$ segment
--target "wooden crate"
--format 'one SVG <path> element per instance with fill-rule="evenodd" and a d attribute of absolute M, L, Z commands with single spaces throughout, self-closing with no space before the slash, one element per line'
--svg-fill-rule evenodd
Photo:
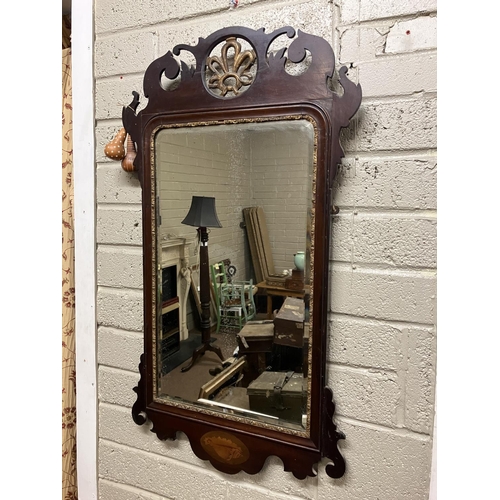
<path fill-rule="evenodd" d="M 237 336 L 237 341 L 239 349 L 239 355 L 247 355 L 247 367 L 245 371 L 245 376 L 242 383 L 244 388 L 261 373 L 265 370 L 270 360 L 272 350 L 274 335 L 274 325 L 272 320 L 267 321 L 248 321 Z"/>
<path fill-rule="evenodd" d="M 302 348 L 304 343 L 304 317 L 305 307 L 304 300 L 299 298 L 287 297 L 279 311 L 274 319 L 274 343 L 276 344 Z"/>
<path fill-rule="evenodd" d="M 280 419 L 298 423 L 302 423 L 302 416 L 306 413 L 307 399 L 307 380 L 301 373 L 265 371 L 255 380 L 248 386 L 247 391 L 249 402 L 250 410 L 280 418 Z"/>

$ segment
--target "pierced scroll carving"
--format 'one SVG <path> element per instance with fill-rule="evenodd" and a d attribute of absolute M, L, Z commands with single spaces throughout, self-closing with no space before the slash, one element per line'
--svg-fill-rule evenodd
<path fill-rule="evenodd" d="M 221 29 L 204 39 L 200 38 L 196 46 L 180 44 L 150 64 L 145 73 L 144 82 L 144 93 L 149 102 L 138 115 L 139 94 L 133 91 L 134 98 L 131 103 L 123 108 L 122 117 L 123 124 L 137 146 L 137 156 L 133 162 L 142 183 L 142 158 L 147 152 L 142 151 L 141 134 L 141 123 L 144 118 L 167 109 L 171 113 L 203 107 L 208 110 L 230 108 L 234 99 L 221 99 L 214 95 L 203 80 L 208 58 L 213 47 L 231 38 L 241 37 L 250 42 L 255 54 L 253 66 L 257 66 L 258 78 L 253 78 L 246 91 L 238 94 L 238 106 L 282 105 L 294 102 L 315 101 L 330 108 L 327 112 L 332 114 L 332 128 L 335 132 L 330 180 L 335 176 L 336 167 L 344 155 L 337 138 L 341 127 L 346 127 L 361 103 L 361 87 L 345 77 L 347 70 L 345 66 L 340 68 L 337 77 L 343 89 L 342 97 L 333 92 L 327 82 L 335 77 L 335 58 L 331 46 L 322 38 L 286 27 L 278 29 L 268 34 L 263 29 L 257 30 L 241 27 Z M 307 70 L 298 74 L 290 74 L 285 67 L 290 62 L 298 65 L 310 55 L 311 59 L 307 66 Z M 289 46 L 271 53 L 269 49 L 275 40 L 284 36 L 292 40 Z M 191 53 L 195 59 L 195 65 L 191 66 L 176 59 L 184 51 Z M 181 79 L 174 90 L 167 91 L 162 84 L 162 77 L 172 80 Z M 246 67 L 250 58 L 247 54 L 241 64 Z M 249 81 L 247 77 L 243 77 L 243 81 Z"/>
<path fill-rule="evenodd" d="M 337 431 L 336 425 L 333 422 L 333 418 L 335 410 L 335 405 L 333 401 L 333 392 L 327 387 L 324 388 L 324 409 L 325 413 L 324 418 L 324 424 L 323 429 L 325 434 L 324 439 L 327 448 L 324 453 L 325 456 L 332 460 L 333 464 L 331 463 L 327 464 L 325 470 L 328 475 L 333 478 L 339 478 L 343 476 L 345 472 L 345 462 L 337 447 L 338 440 L 347 438 L 344 433 Z"/>
<path fill-rule="evenodd" d="M 137 387 L 132 388 L 137 395 L 137 399 L 132 408 L 132 414 L 134 422 L 138 425 L 143 425 L 147 420 L 145 413 L 146 405 L 144 399 L 146 392 L 146 378 L 145 369 L 146 369 L 144 361 L 145 357 L 144 352 L 140 358 L 139 370 L 140 374 L 140 380 Z"/>

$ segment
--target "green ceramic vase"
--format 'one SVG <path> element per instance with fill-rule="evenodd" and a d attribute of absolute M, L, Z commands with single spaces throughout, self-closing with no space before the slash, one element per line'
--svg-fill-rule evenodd
<path fill-rule="evenodd" d="M 301 270 L 299 271 L 304 271 L 305 265 L 305 252 L 301 251 L 294 254 L 294 263 L 297 269 Z"/>

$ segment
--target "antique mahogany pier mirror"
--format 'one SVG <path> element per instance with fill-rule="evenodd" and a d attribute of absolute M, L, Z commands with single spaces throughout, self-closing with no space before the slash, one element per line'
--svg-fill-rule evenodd
<path fill-rule="evenodd" d="M 344 475 L 345 463 L 336 443 L 343 437 L 333 422 L 334 410 L 333 394 L 325 384 L 329 274 L 328 269 L 333 180 L 343 153 L 339 140 L 340 129 L 347 126 L 361 103 L 361 89 L 347 78 L 345 66 L 336 74 L 333 50 L 324 39 L 285 27 L 270 33 L 238 26 L 218 30 L 193 46 L 181 44 L 150 64 L 144 75 L 145 105 L 140 109 L 139 93 L 133 92 L 133 101 L 123 109 L 123 130 L 106 149 L 107 156 L 122 160 L 123 169 L 137 171 L 142 185 L 144 301 L 144 351 L 139 364 L 140 377 L 131 416 L 138 426 L 151 421 L 153 431 L 161 440 L 175 439 L 177 432 L 185 432 L 196 455 L 224 473 L 234 474 L 242 470 L 253 475 L 261 470 L 267 457 L 275 454 L 283 461 L 285 469 L 301 479 L 316 475 L 318 462 L 327 456 L 326 473 L 335 479 Z"/>

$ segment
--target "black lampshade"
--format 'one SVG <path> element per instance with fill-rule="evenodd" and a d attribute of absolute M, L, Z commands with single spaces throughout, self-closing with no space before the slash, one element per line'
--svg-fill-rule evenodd
<path fill-rule="evenodd" d="M 214 227 L 221 228 L 222 226 L 218 218 L 215 207 L 215 197 L 192 196 L 192 203 L 188 213 L 182 223 L 183 224 L 198 227 Z"/>

